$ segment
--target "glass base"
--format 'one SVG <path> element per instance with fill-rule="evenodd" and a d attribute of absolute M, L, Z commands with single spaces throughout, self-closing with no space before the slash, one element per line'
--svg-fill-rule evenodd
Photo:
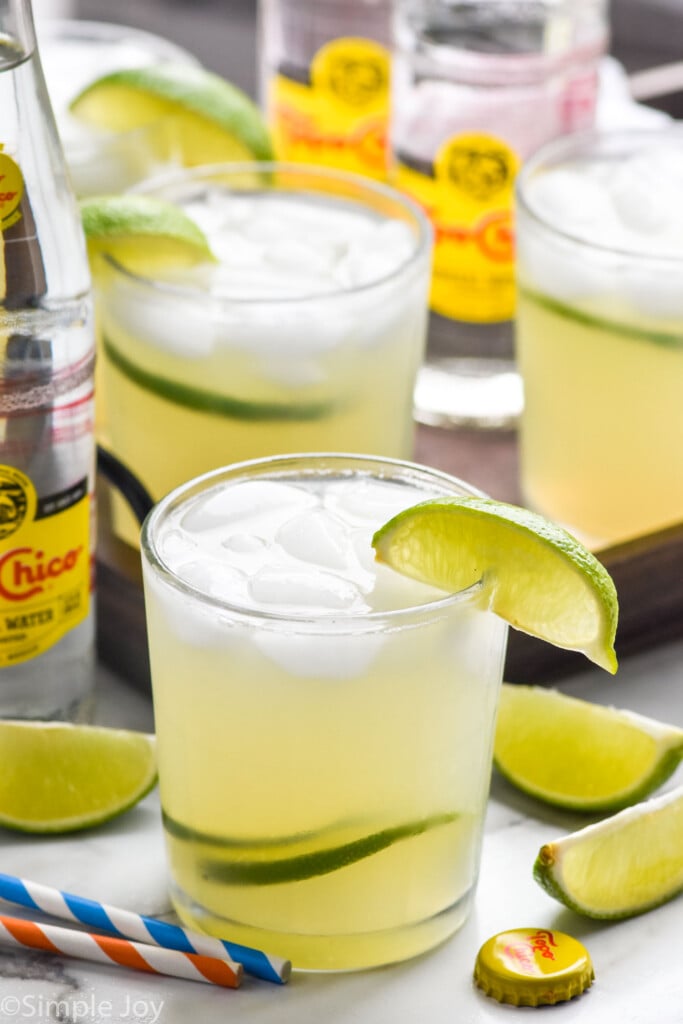
<path fill-rule="evenodd" d="M 220 916 L 194 902 L 172 884 L 170 894 L 176 912 L 185 925 L 197 931 L 202 932 L 291 960 L 294 970 L 329 972 L 359 970 L 387 965 L 414 957 L 431 949 L 445 941 L 465 923 L 471 908 L 474 892 L 473 888 L 445 910 L 425 920 L 409 923 L 400 928 L 372 932 L 339 934 L 306 934 L 294 932 L 273 932 Z"/>
<path fill-rule="evenodd" d="M 523 393 L 521 379 L 512 360 L 483 358 L 461 358 L 447 357 L 426 362 L 419 371 L 414 400 L 414 416 L 417 421 L 426 425 L 451 428 L 460 427 L 494 430 L 511 429 L 517 425 L 523 406 Z"/>

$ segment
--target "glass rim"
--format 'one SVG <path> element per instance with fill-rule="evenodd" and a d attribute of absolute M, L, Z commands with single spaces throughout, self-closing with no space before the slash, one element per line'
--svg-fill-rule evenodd
<path fill-rule="evenodd" d="M 666 267 L 680 267 L 683 262 L 683 249 L 680 255 L 644 250 L 639 251 L 607 244 L 598 240 L 593 240 L 556 225 L 534 207 L 526 191 L 533 177 L 543 170 L 562 165 L 563 160 L 571 161 L 572 165 L 580 163 L 583 153 L 587 162 L 594 162 L 602 153 L 603 158 L 616 155 L 622 146 L 633 156 L 648 143 L 674 139 L 683 147 L 683 125 L 672 121 L 670 125 L 653 128 L 621 129 L 592 129 L 561 137 L 543 145 L 524 163 L 517 176 L 515 184 L 515 200 L 518 211 L 522 211 L 537 227 L 571 245 L 605 256 L 612 256 L 624 261 L 656 263 Z"/>
<path fill-rule="evenodd" d="M 264 469 L 255 476 L 273 479 L 270 468 L 300 467 L 303 475 L 307 465 L 314 471 L 327 465 L 333 473 L 336 465 L 339 473 L 346 469 L 351 473 L 360 469 L 385 466 L 397 471 L 390 479 L 434 479 L 448 485 L 448 493 L 485 498 L 484 492 L 447 472 L 409 461 L 359 453 L 333 452 L 303 452 L 262 457 L 225 465 L 196 477 L 176 487 L 155 504 L 143 523 L 140 536 L 140 547 L 142 558 L 154 575 L 178 593 L 193 601 L 229 615 L 232 620 L 243 624 L 290 628 L 295 632 L 307 632 L 319 635 L 353 633 L 370 633 L 389 628 L 406 628 L 417 621 L 430 620 L 454 606 L 469 604 L 483 590 L 484 576 L 464 589 L 421 604 L 384 611 L 359 612 L 354 614 L 295 615 L 245 607 L 204 593 L 182 579 L 164 561 L 157 549 L 155 536 L 170 511 L 180 506 L 187 497 L 207 491 L 224 479 L 252 479 L 251 470 Z M 283 474 L 276 479 L 287 479 Z"/>
<path fill-rule="evenodd" d="M 393 269 L 374 280 L 358 285 L 342 286 L 333 290 L 315 293 L 303 292 L 285 296 L 227 296 L 189 285 L 160 280 L 125 267 L 111 255 L 105 254 L 103 259 L 123 277 L 162 295 L 171 295 L 187 299 L 200 299 L 215 306 L 251 309 L 256 307 L 289 308 L 304 303 L 337 302 L 347 297 L 368 294 L 415 270 L 430 255 L 433 236 L 433 229 L 427 216 L 415 201 L 392 187 L 357 174 L 324 167 L 283 161 L 237 161 L 202 165 L 192 168 L 175 169 L 138 183 L 129 189 L 129 194 L 154 195 L 168 187 L 209 180 L 214 177 L 237 177 L 241 175 L 257 173 L 266 175 L 279 172 L 291 173 L 312 181 L 323 179 L 344 183 L 365 193 L 394 203 L 410 214 L 418 231 L 415 247 L 408 258 Z M 301 194 L 327 196 L 326 192 L 303 188 Z M 362 204 L 362 194 L 352 202 Z"/>

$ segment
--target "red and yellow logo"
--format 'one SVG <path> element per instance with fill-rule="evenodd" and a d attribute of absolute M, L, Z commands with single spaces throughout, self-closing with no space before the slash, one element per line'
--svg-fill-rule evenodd
<path fill-rule="evenodd" d="M 12 466 L 0 465 L 0 667 L 22 662 L 45 651 L 88 615 L 90 594 L 90 506 L 86 479 L 57 494 L 39 498 L 31 478 Z"/>
<path fill-rule="evenodd" d="M 306 84 L 279 74 L 271 81 L 269 105 L 271 128 L 278 159 L 335 167 L 381 179 L 387 176 L 390 73 L 390 58 L 386 49 L 373 41 L 360 38 L 341 38 L 324 45 L 315 56 L 310 68 L 310 82 Z"/>
<path fill-rule="evenodd" d="M 2 151 L 2 146 L 0 143 L 0 231 L 4 231 L 18 221 L 22 217 L 19 208 L 24 192 L 24 183 L 23 176 L 19 167 L 9 155 Z"/>
<path fill-rule="evenodd" d="M 511 319 L 515 306 L 513 201 L 515 180 L 520 161 L 514 152 L 503 140 L 480 133 L 468 133 L 446 140 L 437 153 L 431 175 L 399 161 L 394 184 L 418 202 L 429 216 L 435 230 L 435 250 L 430 304 L 432 309 L 444 316 L 471 322 L 493 322 Z"/>
<path fill-rule="evenodd" d="M 47 556 L 45 552 L 31 547 L 21 547 L 13 548 L 0 557 L 0 598 L 14 602 L 24 601 L 44 593 L 50 589 L 52 582 L 75 570 L 84 547 L 80 546 L 68 550 L 63 554 Z"/>

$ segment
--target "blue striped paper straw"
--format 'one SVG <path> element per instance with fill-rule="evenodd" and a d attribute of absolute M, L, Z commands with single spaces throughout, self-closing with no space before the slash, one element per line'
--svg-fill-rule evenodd
<path fill-rule="evenodd" d="M 77 922 L 117 936 L 181 952 L 198 954 L 225 959 L 227 952 L 229 959 L 242 964 L 246 972 L 258 978 L 279 984 L 287 983 L 291 973 L 291 962 L 239 944 L 189 931 L 185 928 L 86 898 L 63 892 L 55 888 L 25 880 L 16 876 L 0 873 L 0 897 L 9 902 L 72 922 Z"/>

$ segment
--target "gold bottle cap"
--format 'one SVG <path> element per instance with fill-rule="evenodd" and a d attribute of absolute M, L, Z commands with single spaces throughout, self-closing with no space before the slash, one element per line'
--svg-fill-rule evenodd
<path fill-rule="evenodd" d="M 520 1006 L 550 1005 L 573 998 L 589 988 L 594 978 L 593 966 L 589 954 L 582 944 L 570 936 L 554 930 L 537 928 L 519 928 L 497 934 L 484 943 L 478 954 L 474 971 L 474 981 L 483 992 L 500 1002 Z"/>

